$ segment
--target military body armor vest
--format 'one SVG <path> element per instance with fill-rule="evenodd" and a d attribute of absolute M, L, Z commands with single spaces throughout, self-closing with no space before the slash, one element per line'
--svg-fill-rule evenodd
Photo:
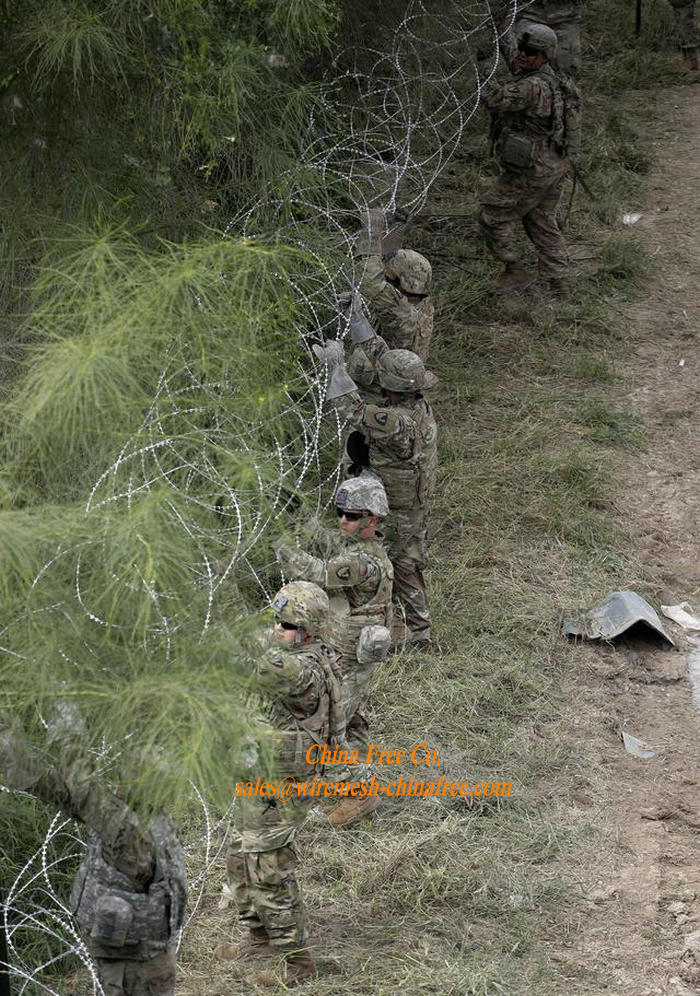
<path fill-rule="evenodd" d="M 549 149 L 558 156 L 575 156 L 579 153 L 581 120 L 580 91 L 569 78 L 558 76 L 548 64 L 529 76 L 536 77 L 547 86 L 551 94 L 552 109 L 549 116 L 540 115 L 532 107 L 521 111 L 504 112 L 496 117 L 493 136 L 495 150 L 505 166 L 517 172 L 527 171 L 534 166 L 537 155 Z"/>
<path fill-rule="evenodd" d="M 344 743 L 345 723 L 342 706 L 340 680 L 335 668 L 337 657 L 328 647 L 318 642 L 306 648 L 301 648 L 293 652 L 300 654 L 308 654 L 318 666 L 322 674 L 317 704 L 313 712 L 303 717 L 295 716 L 292 710 L 296 708 L 296 704 L 283 699 L 278 702 L 270 700 L 270 708 L 266 709 L 266 714 L 276 727 L 275 735 L 277 768 L 280 778 L 291 777 L 304 780 L 322 774 L 323 766 L 320 762 L 308 763 L 305 759 L 308 750 L 313 744 Z"/>
<path fill-rule="evenodd" d="M 410 454 L 402 458 L 390 440 L 382 440 L 369 437 L 369 466 L 381 479 L 386 491 L 391 512 L 413 510 L 426 507 L 435 486 L 437 467 L 437 426 L 429 404 L 421 397 L 413 407 L 405 404 L 396 406 L 395 410 L 413 421 L 415 430 Z"/>
<path fill-rule="evenodd" d="M 166 949 L 182 924 L 186 900 L 187 880 L 181 848 L 173 834 L 166 818 L 161 816 L 155 820 L 151 832 L 155 847 L 155 867 L 153 879 L 145 894 L 135 891 L 129 878 L 104 861 L 99 840 L 95 834 L 90 835 L 86 854 L 74 882 L 71 894 L 71 907 L 82 930 L 87 936 L 95 956 L 127 960 L 145 960 Z"/>
<path fill-rule="evenodd" d="M 383 545 L 380 540 L 354 540 L 378 565 L 380 576 L 380 582 L 375 592 L 368 599 L 366 590 L 362 586 L 344 588 L 343 594 L 331 598 L 331 614 L 327 634 L 328 642 L 345 658 L 349 657 L 355 659 L 359 637 L 363 628 L 368 625 L 377 625 L 391 628 L 393 617 L 392 591 L 393 587 L 393 566 Z"/>

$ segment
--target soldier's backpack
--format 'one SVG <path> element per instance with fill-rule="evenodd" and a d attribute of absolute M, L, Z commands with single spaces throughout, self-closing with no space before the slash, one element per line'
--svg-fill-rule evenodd
<path fill-rule="evenodd" d="M 571 77 L 562 73 L 556 73 L 556 80 L 558 85 L 552 87 L 554 103 L 552 134 L 552 143 L 560 155 L 574 159 L 580 152 L 581 141 L 582 97 L 580 90 Z"/>

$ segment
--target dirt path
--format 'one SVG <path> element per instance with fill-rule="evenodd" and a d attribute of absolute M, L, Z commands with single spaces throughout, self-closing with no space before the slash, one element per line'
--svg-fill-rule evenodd
<path fill-rule="evenodd" d="M 700 718 L 691 707 L 685 640 L 679 628 L 669 624 L 681 652 L 665 653 L 642 644 L 611 649 L 578 647 L 580 683 L 573 688 L 576 737 L 588 765 L 573 787 L 568 805 L 596 824 L 604 842 L 596 882 L 583 875 L 587 910 L 569 946 L 552 957 L 589 976 L 587 992 L 619 991 L 634 996 L 700 992 L 700 943 L 696 960 L 684 950 L 686 937 L 700 930 Z M 645 417 L 648 428 L 648 450 L 619 460 L 619 517 L 639 540 L 641 560 L 650 584 L 644 593 L 656 604 L 688 600 L 700 611 L 700 194 L 700 86 L 668 90 L 663 133 L 649 136 L 658 157 L 649 202 L 636 228 L 657 268 L 647 295 L 624 315 L 635 341 L 626 379 L 626 396 Z M 618 737 L 620 727 L 645 740 L 660 752 L 658 758 L 643 761 L 626 754 Z"/>

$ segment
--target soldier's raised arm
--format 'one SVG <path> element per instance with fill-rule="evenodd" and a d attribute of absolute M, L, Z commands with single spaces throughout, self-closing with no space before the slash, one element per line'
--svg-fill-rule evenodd
<path fill-rule="evenodd" d="M 144 891 L 152 877 L 155 855 L 153 840 L 142 829 L 134 811 L 108 788 L 79 750 L 62 744 L 62 763 L 60 769 L 44 760 L 31 746 L 22 726 L 0 717 L 0 774 L 8 787 L 26 791 L 91 829 L 99 838 L 105 860 L 128 877 L 137 891 Z"/>
<path fill-rule="evenodd" d="M 390 439 L 399 445 L 411 442 L 415 432 L 414 422 L 405 412 L 389 405 L 385 406 L 365 403 L 360 396 L 355 383 L 347 372 L 341 343 L 332 340 L 323 347 L 318 346 L 314 347 L 315 355 L 327 364 L 329 377 L 326 397 L 341 416 L 368 436 L 385 440 Z M 381 357 L 382 362 L 388 359 L 389 366 L 394 353 L 409 353 L 403 350 L 390 350 Z"/>

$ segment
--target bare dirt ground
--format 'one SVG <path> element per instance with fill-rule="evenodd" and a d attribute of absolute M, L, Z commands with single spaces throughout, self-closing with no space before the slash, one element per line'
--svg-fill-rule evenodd
<path fill-rule="evenodd" d="M 550 952 L 553 959 L 562 963 L 562 977 L 588 975 L 587 992 L 620 991 L 635 996 L 691 994 L 700 991 L 700 934 L 688 943 L 686 939 L 700 929 L 700 716 L 693 711 L 687 672 L 687 644 L 680 628 L 668 623 L 680 651 L 663 652 L 641 641 L 612 647 L 574 647 L 580 677 L 571 688 L 572 729 L 585 763 L 570 788 L 568 819 L 576 809 L 598 830 L 589 867 L 581 867 L 582 912 L 567 944 Z M 648 205 L 636 227 L 656 267 L 647 295 L 624 312 L 634 343 L 625 378 L 627 396 L 645 418 L 648 432 L 646 452 L 620 457 L 617 498 L 618 516 L 639 541 L 639 557 L 649 584 L 644 593 L 655 605 L 687 601 L 700 610 L 700 281 L 700 86 L 670 89 L 665 96 L 666 118 L 647 139 L 657 156 Z M 619 738 L 620 728 L 650 743 L 659 755 L 642 761 L 626 753 Z"/>

